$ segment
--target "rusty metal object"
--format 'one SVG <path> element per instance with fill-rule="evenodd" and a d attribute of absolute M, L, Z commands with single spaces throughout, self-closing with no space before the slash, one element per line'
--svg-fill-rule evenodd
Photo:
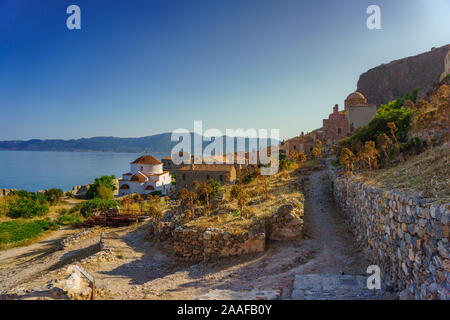
<path fill-rule="evenodd" d="M 109 211 L 94 215 L 89 218 L 83 222 L 77 224 L 77 227 L 89 227 L 100 226 L 117 227 L 126 226 L 131 224 L 137 222 L 143 221 L 149 218 L 147 215 L 127 214 L 121 214 Z"/>

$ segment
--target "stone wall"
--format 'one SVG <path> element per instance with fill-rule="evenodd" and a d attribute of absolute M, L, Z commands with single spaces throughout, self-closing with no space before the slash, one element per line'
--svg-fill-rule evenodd
<path fill-rule="evenodd" d="M 235 234 L 216 228 L 208 228 L 204 230 L 197 229 L 180 226 L 175 229 L 173 233 L 173 249 L 177 258 L 183 261 L 193 262 L 208 261 L 217 258 L 244 254 L 252 252 L 260 252 L 265 250 L 265 233 L 251 233 L 247 232 Z"/>
<path fill-rule="evenodd" d="M 450 204 L 436 204 L 431 200 L 405 194 L 395 191 L 368 186 L 362 182 L 340 175 L 332 168 L 329 173 L 333 186 L 334 195 L 345 220 L 360 244 L 371 258 L 373 263 L 380 267 L 384 275 L 382 280 L 397 290 L 402 292 L 400 297 L 408 299 L 449 299 L 450 262 L 449 257 L 449 240 Z"/>

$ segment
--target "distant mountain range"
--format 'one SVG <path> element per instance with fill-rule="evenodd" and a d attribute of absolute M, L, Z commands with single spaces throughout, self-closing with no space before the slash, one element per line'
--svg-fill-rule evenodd
<path fill-rule="evenodd" d="M 0 150 L 42 151 L 63 151 L 86 152 L 118 152 L 141 153 L 154 153 L 169 154 L 174 146 L 179 142 L 171 142 L 171 133 L 163 133 L 150 136 L 135 138 L 101 137 L 74 139 L 69 140 L 55 139 L 44 140 L 34 139 L 25 141 L 21 140 L 5 141 L 0 141 Z M 250 140 L 246 137 L 246 151 L 248 151 L 248 145 Z M 269 139 L 269 145 L 273 145 L 278 144 L 278 140 L 271 143 Z M 207 141 L 203 143 L 203 148 L 211 142 Z M 191 140 L 193 145 L 193 133 L 191 133 Z M 237 142 L 235 138 L 235 151 Z"/>

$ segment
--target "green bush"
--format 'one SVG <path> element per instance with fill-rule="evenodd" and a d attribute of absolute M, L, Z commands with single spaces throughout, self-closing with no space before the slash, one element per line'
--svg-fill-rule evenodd
<path fill-rule="evenodd" d="M 116 188 L 114 182 L 115 178 L 114 174 L 110 176 L 103 176 L 99 178 L 95 178 L 94 183 L 90 184 L 88 191 L 86 193 L 86 199 L 102 198 L 108 200 L 109 195 L 110 194 L 105 192 L 105 188 L 110 190 L 112 195 L 112 192 L 117 189 Z"/>
<path fill-rule="evenodd" d="M 24 191 L 13 191 L 12 194 L 17 196 L 17 200 L 14 201 L 9 204 L 9 212 L 7 215 L 12 218 L 31 218 L 37 216 L 41 216 L 47 214 L 49 211 L 49 205 L 46 195 L 41 193 L 35 193 Z"/>
<path fill-rule="evenodd" d="M 398 130 L 396 134 L 398 141 L 402 143 L 406 141 L 408 132 L 410 129 L 413 117 L 416 111 L 409 108 L 403 107 L 405 101 L 410 100 L 415 102 L 417 98 L 418 89 L 414 89 L 401 98 L 393 100 L 386 105 L 382 105 L 377 111 L 375 116 L 368 125 L 364 126 L 359 132 L 345 139 L 345 142 L 347 146 L 363 145 L 366 141 L 376 141 L 378 136 L 384 133 L 391 137 L 390 131 L 387 125 L 390 122 L 394 122 Z"/>
<path fill-rule="evenodd" d="M 44 194 L 46 196 L 47 200 L 50 204 L 51 205 L 55 205 L 60 202 L 61 198 L 64 196 L 64 192 L 60 189 L 56 189 L 55 188 L 47 190 L 46 190 Z"/>
<path fill-rule="evenodd" d="M 222 186 L 220 182 L 213 179 L 209 179 L 207 183 L 212 187 L 214 191 L 209 195 L 209 199 L 213 199 L 217 197 L 221 192 L 222 188 Z M 198 198 L 199 200 L 202 204 L 206 204 L 206 198 L 204 194 L 199 194 Z"/>
<path fill-rule="evenodd" d="M 60 224 L 61 225 L 73 225 L 79 223 L 83 221 L 82 217 L 81 217 L 77 214 L 65 214 L 57 218 L 56 223 Z"/>
<path fill-rule="evenodd" d="M 31 239 L 36 237 L 45 231 L 50 230 L 59 230 L 59 225 L 49 220 L 35 220 L 30 222 L 18 221 L 9 221 L 0 223 L 0 244 L 7 244 L 17 242 L 24 240 Z"/>
<path fill-rule="evenodd" d="M 84 217 L 90 217 L 94 211 L 105 210 L 112 208 L 118 205 L 118 202 L 114 200 L 106 200 L 98 198 L 93 199 L 82 203 L 80 210 L 81 215 Z"/>

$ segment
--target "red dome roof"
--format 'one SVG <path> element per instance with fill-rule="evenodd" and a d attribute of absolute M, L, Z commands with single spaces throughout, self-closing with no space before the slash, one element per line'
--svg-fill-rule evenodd
<path fill-rule="evenodd" d="M 162 164 L 161 162 L 152 156 L 150 155 L 145 155 L 138 158 L 130 164 L 138 164 L 155 165 Z"/>

